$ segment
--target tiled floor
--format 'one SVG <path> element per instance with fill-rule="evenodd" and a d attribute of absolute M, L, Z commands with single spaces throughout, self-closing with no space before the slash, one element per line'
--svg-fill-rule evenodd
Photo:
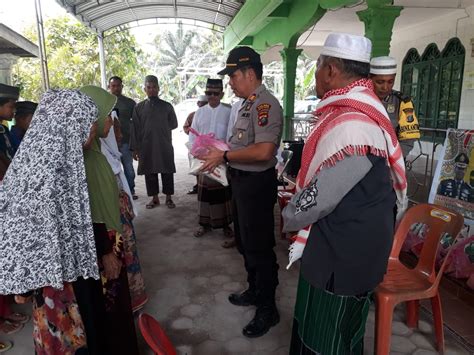
<path fill-rule="evenodd" d="M 226 300 L 230 292 L 241 290 L 245 287 L 245 273 L 242 259 L 235 249 L 223 249 L 219 244 L 224 240 L 221 231 L 215 231 L 198 239 L 191 236 L 196 226 L 196 195 L 186 195 L 186 191 L 194 184 L 194 177 L 187 175 L 188 163 L 182 140 L 178 134 L 174 142 L 177 167 L 178 171 L 175 178 L 176 194 L 175 200 L 177 207 L 173 211 L 162 205 L 151 210 L 144 209 L 146 201 L 143 177 L 137 177 L 137 190 L 140 197 L 137 202 L 139 214 L 135 221 L 139 250 L 149 300 L 144 310 L 158 319 L 181 354 L 195 355 L 246 354 L 288 354 L 293 310 L 298 272 L 296 266 L 286 271 L 287 257 L 287 242 L 278 239 L 276 249 L 280 267 L 279 273 L 280 283 L 277 292 L 277 301 L 282 320 L 264 336 L 256 339 L 248 339 L 241 335 L 241 329 L 253 317 L 254 307 L 235 307 Z M 435 354 L 433 330 L 427 318 L 422 314 L 419 330 L 414 331 L 404 326 L 402 309 L 397 309 L 392 329 L 392 354 Z M 27 355 L 34 354 L 31 337 L 31 321 L 23 331 L 10 337 L 1 336 L 15 341 L 15 348 L 7 354 Z M 365 342 L 365 354 L 373 354 L 374 313 L 372 308 L 368 320 Z M 446 354 L 470 354 L 448 333 L 446 337 Z M 151 353 L 140 338 L 143 355 Z M 30 307 L 26 306 L 22 308 L 28 311 Z"/>

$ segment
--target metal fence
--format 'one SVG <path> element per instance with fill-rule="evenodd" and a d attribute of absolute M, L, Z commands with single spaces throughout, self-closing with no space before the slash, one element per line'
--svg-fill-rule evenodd
<path fill-rule="evenodd" d="M 415 142 L 415 148 L 406 160 L 406 172 L 408 183 L 408 196 L 411 202 L 416 203 L 420 203 L 427 202 L 432 182 L 436 162 L 435 158 L 437 150 L 444 142 L 447 130 L 445 129 L 421 128 L 422 138 Z M 308 116 L 304 117 L 294 117 L 292 120 L 293 124 L 292 137 L 293 140 L 305 140 L 309 133 L 314 122 L 314 118 Z"/>

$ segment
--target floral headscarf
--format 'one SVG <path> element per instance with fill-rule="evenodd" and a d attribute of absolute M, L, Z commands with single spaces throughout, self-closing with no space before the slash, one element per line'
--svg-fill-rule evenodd
<path fill-rule="evenodd" d="M 76 90 L 50 90 L 43 95 L 29 129 L 6 174 L 0 189 L 0 294 L 19 294 L 46 286 L 62 288 L 64 282 L 73 282 L 79 277 L 99 279 L 99 275 L 83 156 L 83 145 L 88 138 L 91 126 L 97 117 L 98 109 L 90 97 Z"/>

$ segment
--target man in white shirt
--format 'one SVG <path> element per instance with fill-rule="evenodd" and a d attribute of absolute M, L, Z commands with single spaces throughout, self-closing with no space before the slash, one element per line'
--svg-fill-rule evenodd
<path fill-rule="evenodd" d="M 199 222 L 200 226 L 193 235 L 196 237 L 200 237 L 213 229 L 222 228 L 226 237 L 233 237 L 233 231 L 229 226 L 232 222 L 231 191 L 230 186 L 225 187 L 213 180 L 203 175 L 199 175 L 198 180 L 198 208 Z M 205 93 L 208 99 L 208 105 L 199 108 L 196 112 L 191 127 L 200 134 L 214 133 L 216 139 L 226 141 L 231 109 L 228 105 L 221 103 L 223 95 L 223 85 L 221 79 L 208 79 Z M 190 132 L 189 139 L 190 143 L 194 143 L 196 136 Z"/>

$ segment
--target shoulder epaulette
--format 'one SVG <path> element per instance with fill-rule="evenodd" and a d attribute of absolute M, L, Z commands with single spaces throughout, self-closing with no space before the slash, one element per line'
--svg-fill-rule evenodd
<path fill-rule="evenodd" d="M 411 96 L 403 94 L 403 93 L 399 91 L 393 90 L 393 95 L 394 95 L 400 99 L 401 101 L 408 102 L 412 100 L 411 97 Z"/>

